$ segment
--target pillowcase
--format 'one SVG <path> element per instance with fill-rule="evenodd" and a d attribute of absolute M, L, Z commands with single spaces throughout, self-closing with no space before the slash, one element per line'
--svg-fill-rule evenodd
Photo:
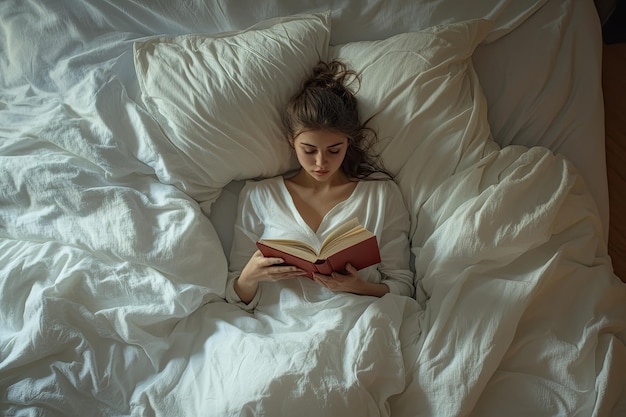
<path fill-rule="evenodd" d="M 327 58 L 330 30 L 330 13 L 285 17 L 263 22 L 244 31 L 210 35 L 188 35 L 155 38 L 134 44 L 134 62 L 144 104 L 176 151 L 166 152 L 167 146 L 155 146 L 167 175 L 182 181 L 185 192 L 200 202 L 206 214 L 224 186 L 232 180 L 274 176 L 297 167 L 297 162 L 283 132 L 281 120 L 281 112 L 287 101 L 316 63 Z"/>
<path fill-rule="evenodd" d="M 487 115 L 487 104 L 472 64 L 471 56 L 475 48 L 489 33 L 492 22 L 484 20 L 473 20 L 432 27 L 421 31 L 401 34 L 383 40 L 347 43 L 330 47 L 328 59 L 338 59 L 362 75 L 357 95 L 361 117 L 365 120 L 372 117 L 369 125 L 377 131 L 379 138 L 376 148 L 384 166 L 395 175 L 413 216 L 417 216 L 420 208 L 436 188 L 448 177 L 477 161 L 487 152 L 497 147 L 492 140 Z"/>

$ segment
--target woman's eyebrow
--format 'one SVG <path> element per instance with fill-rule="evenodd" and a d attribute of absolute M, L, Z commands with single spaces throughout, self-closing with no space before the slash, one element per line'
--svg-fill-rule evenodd
<path fill-rule="evenodd" d="M 327 146 L 327 148 L 331 148 L 339 146 L 345 143 L 343 142 L 338 142 L 338 143 L 331 145 Z M 300 143 L 304 146 L 310 147 L 317 148 L 317 146 L 310 144 L 302 142 Z"/>

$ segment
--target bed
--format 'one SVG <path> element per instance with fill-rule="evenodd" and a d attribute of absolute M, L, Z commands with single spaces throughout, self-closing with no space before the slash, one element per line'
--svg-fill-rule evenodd
<path fill-rule="evenodd" d="M 608 210 L 602 105 L 600 23 L 591 0 L 373 1 L 257 1 L 17 0 L 0 2 L 0 414 L 8 416 L 601 416 L 626 416 L 626 285 L 615 276 L 607 252 Z M 303 278 L 267 294 L 252 313 L 223 301 L 238 194 L 245 181 L 285 174 L 296 167 L 281 133 L 280 107 L 315 61 L 337 58 L 363 74 L 358 105 L 381 137 L 376 149 L 399 185 L 411 217 L 411 259 L 417 291 L 414 297 L 389 295 L 379 298 L 327 293 Z"/>

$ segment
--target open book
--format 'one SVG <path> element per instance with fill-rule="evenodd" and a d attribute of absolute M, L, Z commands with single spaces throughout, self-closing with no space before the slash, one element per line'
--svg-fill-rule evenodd
<path fill-rule="evenodd" d="M 376 236 L 361 225 L 358 219 L 354 218 L 341 225 L 326 238 L 318 252 L 311 246 L 303 242 L 285 239 L 263 239 L 255 243 L 264 256 L 284 258 L 286 264 L 293 265 L 307 271 L 307 277 L 312 278 L 314 272 L 326 275 L 336 272 L 345 273 L 345 267 L 348 262 L 358 270 L 381 262 L 379 249 Z"/>

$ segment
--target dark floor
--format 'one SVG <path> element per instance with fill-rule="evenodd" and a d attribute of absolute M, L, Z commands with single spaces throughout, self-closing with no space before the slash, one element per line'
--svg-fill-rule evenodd
<path fill-rule="evenodd" d="M 607 166 L 607 171 L 609 190 L 610 210 L 609 252 L 611 256 L 616 274 L 626 283 L 626 43 L 605 43 L 603 50 L 603 90 L 605 106 L 605 119 Z"/>

